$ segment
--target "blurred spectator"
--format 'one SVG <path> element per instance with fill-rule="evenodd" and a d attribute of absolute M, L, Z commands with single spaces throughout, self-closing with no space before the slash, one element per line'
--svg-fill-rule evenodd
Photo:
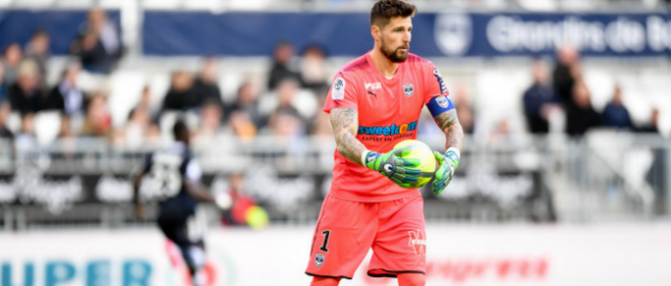
<path fill-rule="evenodd" d="M 632 127 L 630 115 L 627 109 L 623 104 L 622 100 L 621 89 L 619 86 L 616 86 L 614 90 L 613 98 L 606 106 L 602 114 L 602 124 L 605 126 L 623 129 L 628 129 Z"/>
<path fill-rule="evenodd" d="M 648 123 L 641 127 L 637 130 L 638 132 L 653 133 L 659 133 L 658 125 L 659 121 L 659 109 L 655 107 L 655 108 L 652 109 L 650 120 Z"/>
<path fill-rule="evenodd" d="M 194 89 L 193 77 L 191 74 L 184 71 L 173 72 L 171 86 L 167 94 L 164 99 L 162 106 L 162 111 L 169 110 L 185 111 L 189 109 L 201 107 L 202 105 L 202 98 L 198 97 Z"/>
<path fill-rule="evenodd" d="M 584 82 L 579 81 L 575 83 L 573 94 L 572 103 L 566 104 L 567 128 L 567 133 L 572 136 L 581 136 L 591 128 L 599 126 L 600 122 L 600 116 L 593 108 L 591 102 L 591 97 L 590 92 Z"/>
<path fill-rule="evenodd" d="M 304 133 L 305 127 L 301 119 L 293 112 L 289 109 L 279 109 L 270 117 L 269 124 L 271 135 L 278 137 L 278 141 L 286 142 L 285 139 L 289 139 L 301 137 Z"/>
<path fill-rule="evenodd" d="M 214 57 L 206 59 L 202 70 L 199 76 L 195 81 L 194 85 L 195 91 L 195 95 L 199 98 L 198 100 L 202 103 L 208 102 L 212 103 L 216 103 L 222 106 L 222 98 L 220 89 L 217 82 L 217 68 L 216 63 Z"/>
<path fill-rule="evenodd" d="M 277 87 L 276 92 L 278 99 L 278 105 L 275 112 L 282 112 L 291 114 L 302 120 L 306 120 L 301 115 L 298 109 L 294 105 L 294 101 L 298 92 L 299 86 L 297 82 L 293 80 L 289 79 L 285 79 L 279 83 Z"/>
<path fill-rule="evenodd" d="M 4 102 L 6 99 L 6 86 L 4 82 L 4 69 L 2 64 L 0 64 L 0 102 Z"/>
<path fill-rule="evenodd" d="M 259 99 L 259 87 L 255 85 L 253 81 L 247 81 L 242 83 L 238 89 L 236 100 L 233 104 L 227 107 L 228 116 L 231 117 L 236 112 L 244 113 L 247 117 L 255 126 L 257 128 L 263 127 L 264 119 L 259 110 L 258 97 Z"/>
<path fill-rule="evenodd" d="M 14 138 L 14 134 L 6 127 L 7 120 L 11 112 L 11 107 L 9 102 L 7 101 L 2 101 L 2 103 L 0 103 L 0 139 L 6 139 L 13 140 Z"/>
<path fill-rule="evenodd" d="M 256 206 L 255 200 L 249 196 L 245 195 L 243 191 L 243 182 L 244 184 L 243 174 L 239 173 L 235 173 L 230 176 L 229 182 L 230 186 L 228 192 L 231 197 L 232 205 L 230 209 L 224 212 L 222 219 L 223 224 L 228 225 L 247 225 L 247 210 L 251 207 Z"/>
<path fill-rule="evenodd" d="M 70 117 L 66 116 L 62 116 L 61 119 L 60 125 L 60 129 L 57 137 L 60 139 L 74 139 L 76 138 L 76 134 L 72 129 L 72 121 Z"/>
<path fill-rule="evenodd" d="M 550 110 L 553 108 L 559 108 L 556 104 L 558 100 L 553 89 L 549 84 L 548 79 L 548 72 L 542 61 L 536 60 L 533 65 L 533 70 L 532 70 L 534 82 L 532 86 L 527 89 L 524 94 L 523 99 L 526 119 L 528 128 L 531 133 L 538 134 L 545 134 L 549 132 L 549 126 L 548 121 Z"/>
<path fill-rule="evenodd" d="M 147 109 L 136 107 L 129 112 L 127 123 L 122 130 L 119 130 L 115 137 L 115 143 L 133 149 L 137 149 L 145 146 L 152 131 L 153 126 L 150 115 Z"/>
<path fill-rule="evenodd" d="M 553 73 L 553 82 L 554 88 L 558 95 L 562 100 L 565 103 L 571 102 L 575 83 L 580 77 L 580 57 L 579 52 L 576 48 L 569 44 L 564 44 L 557 52 L 557 60 L 554 72 Z"/>
<path fill-rule="evenodd" d="M 329 114 L 322 112 L 318 112 L 311 124 L 309 132 L 310 135 L 319 136 L 326 136 L 333 135 L 333 131 L 331 126 Z M 319 107 L 324 105 L 325 98 L 320 98 Z M 332 140 L 331 136 L 328 140 Z"/>
<path fill-rule="evenodd" d="M 474 118 L 474 112 L 468 91 L 461 85 L 456 88 L 454 93 L 455 103 L 455 107 L 457 114 L 458 119 L 462 127 L 465 134 L 473 134 L 475 125 Z"/>
<path fill-rule="evenodd" d="M 222 109 L 220 104 L 216 101 L 208 101 L 202 108 L 200 114 L 200 125 L 196 133 L 196 137 L 195 142 L 206 142 L 210 141 L 220 132 L 223 115 Z"/>
<path fill-rule="evenodd" d="M 39 83 L 40 89 L 44 89 L 46 85 L 47 69 L 47 64 L 50 54 L 50 37 L 47 31 L 41 29 L 34 32 L 32 36 L 25 49 L 26 58 L 34 60 L 37 64 L 39 72 Z"/>
<path fill-rule="evenodd" d="M 110 135 L 112 119 L 107 107 L 107 98 L 105 94 L 99 91 L 92 96 L 87 105 L 86 116 L 81 132 L 81 136 L 86 136 L 105 137 Z"/>
<path fill-rule="evenodd" d="M 296 72 L 290 67 L 290 63 L 295 54 L 294 46 L 289 42 L 281 42 L 276 45 L 273 54 L 273 64 L 268 77 L 268 89 L 273 90 L 278 87 L 279 83 L 287 79 L 291 79 L 296 81 L 300 81 L 300 74 Z"/>
<path fill-rule="evenodd" d="M 21 119 L 21 125 L 19 133 L 15 136 L 15 147 L 18 153 L 25 153 L 33 151 L 37 148 L 37 142 L 35 132 L 34 113 L 27 112 L 22 114 Z"/>
<path fill-rule="evenodd" d="M 21 112 L 22 113 L 34 113 L 40 111 L 44 104 L 44 100 L 38 86 L 38 69 L 36 63 L 31 60 L 27 60 L 21 63 L 19 71 L 19 76 L 17 82 L 10 86 L 7 93 L 13 109 Z"/>
<path fill-rule="evenodd" d="M 150 87 L 149 86 L 145 86 L 142 91 L 141 94 L 139 101 L 135 107 L 137 109 L 141 109 L 145 110 L 149 114 L 152 121 L 156 122 L 155 117 L 158 113 L 155 106 L 152 106 L 151 99 L 152 96 Z"/>
<path fill-rule="evenodd" d="M 248 142 L 252 140 L 256 136 L 258 132 L 258 127 L 254 123 L 249 116 L 249 114 L 242 111 L 235 111 L 230 117 L 229 125 L 231 130 L 235 136 L 244 142 Z"/>
<path fill-rule="evenodd" d="M 64 115 L 71 116 L 75 116 L 84 113 L 84 102 L 85 96 L 81 89 L 77 87 L 77 78 L 81 68 L 79 64 L 71 64 L 63 73 L 62 78 L 59 84 L 52 88 L 47 100 L 48 102 L 48 108 L 60 110 Z"/>
<path fill-rule="evenodd" d="M 4 72 L 4 79 L 3 81 L 6 86 L 10 86 L 16 82 L 19 76 L 20 65 L 23 59 L 23 56 L 20 45 L 17 43 L 10 43 L 5 49 L 2 64 Z"/>
<path fill-rule="evenodd" d="M 106 13 L 102 10 L 97 8 L 90 11 L 88 15 L 88 19 L 81 29 L 79 37 L 71 45 L 71 53 L 78 55 L 85 70 L 96 73 L 102 73 L 106 74 L 110 73 L 119 58 L 121 57 L 122 51 L 120 36 L 116 27 L 108 18 Z"/>
<path fill-rule="evenodd" d="M 325 61 L 326 55 L 325 51 L 321 45 L 314 44 L 307 47 L 303 53 L 300 69 L 302 82 L 304 88 L 312 89 L 315 93 L 319 93 L 321 90 L 325 90 L 329 88 L 328 80 L 328 72 Z"/>

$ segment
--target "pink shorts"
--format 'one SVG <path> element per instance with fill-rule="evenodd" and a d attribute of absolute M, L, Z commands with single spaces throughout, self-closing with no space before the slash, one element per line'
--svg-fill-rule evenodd
<path fill-rule="evenodd" d="M 367 275 L 375 277 L 395 277 L 399 273 L 425 273 L 426 255 L 426 246 L 425 223 L 423 209 L 423 199 L 417 190 L 416 193 L 405 198 L 383 202 L 368 203 L 343 200 L 328 194 L 324 200 L 314 234 L 309 263 L 305 274 L 313 276 L 351 279 L 356 270 L 372 247 L 373 253 Z"/>

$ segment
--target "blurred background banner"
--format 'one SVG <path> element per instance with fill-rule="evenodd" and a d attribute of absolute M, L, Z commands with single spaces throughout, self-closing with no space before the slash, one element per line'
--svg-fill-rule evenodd
<path fill-rule="evenodd" d="M 527 56 L 550 55 L 565 42 L 572 42 L 585 56 L 636 56 L 667 55 L 671 53 L 671 15 L 664 13 L 468 13 L 420 13 L 413 20 L 413 52 L 427 57 L 448 56 L 454 57 L 469 56 Z M 237 12 L 217 14 L 204 12 L 148 11 L 144 13 L 143 32 L 143 52 L 148 55 L 166 56 L 187 55 L 258 56 L 267 55 L 278 41 L 290 41 L 300 47 L 310 44 L 321 44 L 332 56 L 359 56 L 370 49 L 370 35 L 368 13 L 259 13 Z"/>
<path fill-rule="evenodd" d="M 0 10 L 0 47 L 5 47 L 14 42 L 24 45 L 28 43 L 34 31 L 39 30 L 44 30 L 51 35 L 51 44 L 48 50 L 55 55 L 65 55 L 69 53 L 71 42 L 78 37 L 81 32 L 84 28 L 81 23 L 86 22 L 88 11 L 84 10 Z M 120 26 L 120 10 L 110 10 L 108 13 L 109 20 L 118 27 Z"/>

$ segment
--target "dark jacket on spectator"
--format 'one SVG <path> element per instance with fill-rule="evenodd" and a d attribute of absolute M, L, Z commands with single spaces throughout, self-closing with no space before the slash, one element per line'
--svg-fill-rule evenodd
<path fill-rule="evenodd" d="M 216 83 L 208 83 L 199 78 L 194 81 L 194 95 L 198 97 L 198 101 L 202 104 L 207 103 L 205 102 L 215 103 L 223 107 L 223 105 L 220 88 Z"/>
<path fill-rule="evenodd" d="M 587 108 L 581 108 L 574 104 L 570 103 L 566 104 L 567 130 L 568 135 L 577 136 L 582 136 L 585 132 L 591 128 L 596 127 L 600 125 L 600 115 L 590 106 Z"/>
<path fill-rule="evenodd" d="M 37 112 L 41 110 L 44 104 L 44 100 L 41 93 L 39 89 L 36 89 L 27 95 L 22 88 L 16 83 L 9 87 L 8 92 L 8 97 L 12 107 L 12 110 L 16 110 L 22 113 L 33 113 Z"/>
<path fill-rule="evenodd" d="M 63 94 L 66 88 L 61 81 L 61 84 L 55 86 L 51 90 L 46 100 L 44 108 L 47 109 L 53 109 L 58 110 L 67 115 L 72 115 L 78 113 L 84 113 L 86 104 L 85 100 L 86 98 L 85 94 L 76 88 L 76 92 L 71 96 L 77 96 L 77 93 L 79 93 L 80 98 L 70 99 L 74 102 L 68 107 L 67 102 L 66 96 L 69 96 Z"/>
<path fill-rule="evenodd" d="M 531 133 L 549 133 L 549 125 L 546 119 L 542 117 L 541 110 L 544 104 L 554 103 L 558 101 L 554 91 L 551 87 L 535 84 L 524 93 L 523 99 L 525 111 L 525 115 L 528 127 Z"/>
<path fill-rule="evenodd" d="M 287 65 L 276 62 L 274 62 L 273 66 L 270 72 L 268 80 L 268 89 L 273 90 L 277 87 L 279 83 L 286 79 L 292 79 L 301 84 L 301 77 L 299 73 L 290 70 Z"/>
<path fill-rule="evenodd" d="M 162 110 L 172 110 L 183 111 L 195 108 L 201 107 L 203 102 L 201 97 L 197 95 L 196 89 L 193 87 L 187 90 L 183 91 L 177 91 L 173 89 L 169 90 L 166 96 L 163 101 Z"/>
<path fill-rule="evenodd" d="M 627 129 L 632 127 L 632 124 L 628 110 L 624 106 L 613 104 L 611 101 L 605 108 L 602 115 L 602 122 L 604 126 Z"/>
<path fill-rule="evenodd" d="M 553 85 L 556 92 L 559 97 L 566 104 L 573 101 L 571 97 L 575 82 L 569 68 L 558 62 L 553 73 Z"/>

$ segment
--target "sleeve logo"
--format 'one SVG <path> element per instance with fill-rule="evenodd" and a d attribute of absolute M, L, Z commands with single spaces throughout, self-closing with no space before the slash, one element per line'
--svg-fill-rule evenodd
<path fill-rule="evenodd" d="M 433 73 L 437 80 L 440 87 L 441 93 L 442 94 L 446 94 L 447 92 L 447 88 L 443 79 L 440 73 L 437 68 L 434 68 L 434 72 Z"/>
<path fill-rule="evenodd" d="M 346 83 L 343 78 L 339 77 L 337 78 L 336 78 L 333 84 L 332 93 L 332 99 L 335 100 L 340 100 L 344 99 L 344 92 Z"/>
<path fill-rule="evenodd" d="M 436 97 L 436 101 L 439 106 L 443 108 L 448 108 L 449 104 L 447 98 L 444 96 L 439 96 L 441 97 Z"/>

